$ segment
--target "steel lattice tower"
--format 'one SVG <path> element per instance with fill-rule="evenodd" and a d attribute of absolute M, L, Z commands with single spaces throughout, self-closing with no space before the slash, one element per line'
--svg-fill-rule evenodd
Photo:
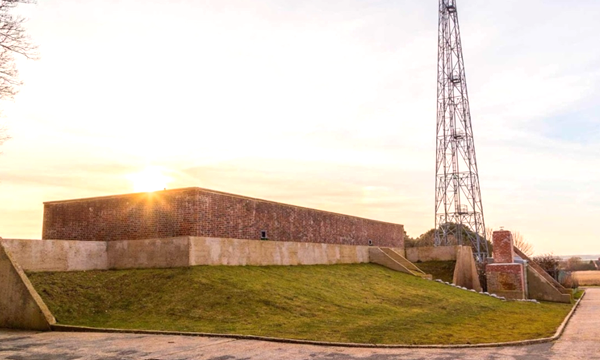
<path fill-rule="evenodd" d="M 483 261 L 488 253 L 477 165 L 468 97 L 457 10 L 456 0 L 439 0 L 438 68 L 436 160 L 435 211 L 435 245 L 449 244 L 453 238 L 459 244 L 472 244 L 474 254 L 479 261 Z"/>

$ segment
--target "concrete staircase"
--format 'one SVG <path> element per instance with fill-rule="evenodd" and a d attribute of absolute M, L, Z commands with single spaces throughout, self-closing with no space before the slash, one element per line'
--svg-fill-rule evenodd
<path fill-rule="evenodd" d="M 553 278 L 542 268 L 516 247 L 514 247 L 514 252 L 520 257 L 528 262 L 527 271 L 528 292 L 529 298 L 546 301 L 568 303 L 572 303 L 572 290 L 564 287 L 557 281 Z"/>
<path fill-rule="evenodd" d="M 426 274 L 414 264 L 406 259 L 403 255 L 391 248 L 371 247 L 373 248 L 369 248 L 369 261 L 389 268 L 398 271 L 430 280 L 432 279 L 432 275 Z"/>
<path fill-rule="evenodd" d="M 566 288 L 563 286 L 546 272 L 543 268 L 516 247 L 514 247 L 514 250 L 517 255 L 528 262 L 528 266 L 534 268 L 545 280 L 553 285 L 560 293 L 565 294 L 571 294 L 572 292 L 571 290 Z"/>

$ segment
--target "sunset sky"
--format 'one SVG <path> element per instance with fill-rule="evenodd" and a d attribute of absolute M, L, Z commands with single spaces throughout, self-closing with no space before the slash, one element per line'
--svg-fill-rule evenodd
<path fill-rule="evenodd" d="M 27 29 L 40 48 L 40 61 L 18 61 L 24 85 L 14 102 L 2 103 L 3 123 L 13 138 L 0 147 L 0 237 L 40 239 L 44 201 L 127 193 L 165 184 L 167 188 L 200 187 L 403 224 L 411 237 L 433 228 L 436 102 L 437 0 L 422 1 L 394 0 L 205 0 L 201 1 L 133 0 L 39 0 L 36 6 L 24 6 L 19 10 L 29 18 Z M 600 0 L 554 0 L 502 1 L 458 0 L 458 6 L 486 226 L 519 231 L 538 254 L 600 254 L 597 223 L 600 219 L 600 21 Z"/>

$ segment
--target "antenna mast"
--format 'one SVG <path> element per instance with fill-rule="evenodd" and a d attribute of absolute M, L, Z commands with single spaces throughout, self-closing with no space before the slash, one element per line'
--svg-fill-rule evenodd
<path fill-rule="evenodd" d="M 463 245 L 471 244 L 475 256 L 479 262 L 484 261 L 488 253 L 482 204 L 470 112 L 457 11 L 456 0 L 439 0 L 438 68 L 436 160 L 435 211 L 435 246 L 457 243 Z"/>

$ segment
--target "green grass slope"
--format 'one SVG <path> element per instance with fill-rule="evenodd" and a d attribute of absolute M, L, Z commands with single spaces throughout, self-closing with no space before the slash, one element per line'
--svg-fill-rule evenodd
<path fill-rule="evenodd" d="M 506 302 L 400 273 L 372 264 L 354 265 L 273 267 L 252 267 L 202 266 L 189 268 L 49 273 L 31 273 L 30 279 L 59 322 L 65 324 L 117 328 L 207 332 L 231 334 L 245 334 L 326 341 L 390 344 L 443 344 L 501 342 L 551 336 L 572 307 L 565 304 Z"/>

